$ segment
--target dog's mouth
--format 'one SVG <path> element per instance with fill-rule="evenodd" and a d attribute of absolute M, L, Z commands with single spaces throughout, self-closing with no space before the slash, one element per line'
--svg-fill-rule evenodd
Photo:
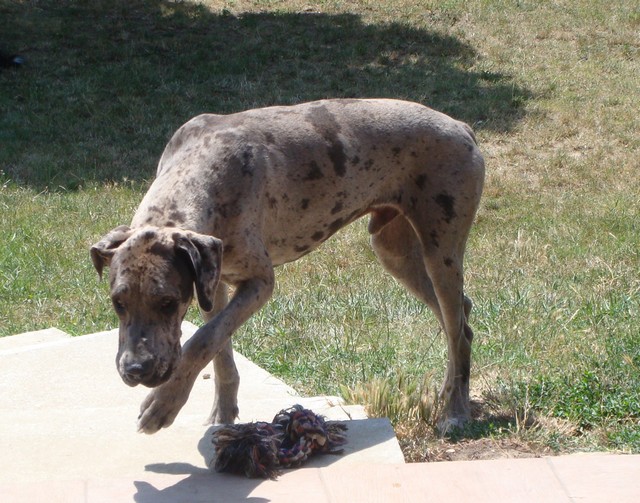
<path fill-rule="evenodd" d="M 131 387 L 134 387 L 140 384 L 146 387 L 153 388 L 158 386 L 169 380 L 173 372 L 175 366 L 173 365 L 166 364 L 158 366 L 150 372 L 145 374 L 136 374 L 124 372 L 119 372 L 124 383 Z"/>
<path fill-rule="evenodd" d="M 144 385 L 145 387 L 152 388 L 156 387 L 164 383 L 170 378 L 171 374 L 170 372 L 166 372 L 160 376 L 155 374 L 149 377 L 131 376 L 126 374 L 122 376 L 122 380 L 130 387 L 134 387 L 140 384 Z"/>

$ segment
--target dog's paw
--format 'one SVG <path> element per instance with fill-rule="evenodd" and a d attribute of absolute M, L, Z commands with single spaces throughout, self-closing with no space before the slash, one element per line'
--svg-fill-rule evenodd
<path fill-rule="evenodd" d="M 152 390 L 142 403 L 140 409 L 137 426 L 139 431 L 147 434 L 151 434 L 169 426 L 173 423 L 179 411 L 186 402 L 186 399 L 182 399 L 180 394 L 175 393 L 163 386 L 159 387 L 159 388 Z"/>
<path fill-rule="evenodd" d="M 239 412 L 237 405 L 233 405 L 229 407 L 221 407 L 217 402 L 213 408 L 209 417 L 208 422 L 210 424 L 233 424 L 235 420 L 238 416 Z"/>

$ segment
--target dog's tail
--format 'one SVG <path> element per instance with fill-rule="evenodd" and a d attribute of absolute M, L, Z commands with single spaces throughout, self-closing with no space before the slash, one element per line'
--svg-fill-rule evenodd
<path fill-rule="evenodd" d="M 467 124 L 463 122 L 462 121 L 462 126 L 472 139 L 477 146 L 478 144 L 478 143 L 474 132 L 472 128 Z"/>

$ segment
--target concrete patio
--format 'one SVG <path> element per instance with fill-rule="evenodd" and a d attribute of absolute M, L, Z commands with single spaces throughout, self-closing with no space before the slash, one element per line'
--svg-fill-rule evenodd
<path fill-rule="evenodd" d="M 213 385 L 210 367 L 201 373 L 187 404 L 171 427 L 151 436 L 137 433 L 135 425 L 139 404 L 148 391 L 144 388 L 129 388 L 120 381 L 114 363 L 118 332 L 110 331 L 74 338 L 56 329 L 0 338 L 0 502 L 235 502 L 388 502 L 393 501 L 640 502 L 640 457 L 591 454 L 533 459 L 458 462 L 406 465 L 392 428 L 387 419 L 368 419 L 361 406 L 347 406 L 337 397 L 300 397 L 296 391 L 237 354 L 241 383 L 239 399 L 240 421 L 270 420 L 278 411 L 298 403 L 332 419 L 348 423 L 348 442 L 344 454 L 317 456 L 301 469 L 287 471 L 275 481 L 252 480 L 213 472 L 208 466 L 215 453 L 211 442 L 212 428 L 203 424 L 212 402 Z M 183 325 L 184 338 L 191 336 L 197 327 L 187 323 Z"/>

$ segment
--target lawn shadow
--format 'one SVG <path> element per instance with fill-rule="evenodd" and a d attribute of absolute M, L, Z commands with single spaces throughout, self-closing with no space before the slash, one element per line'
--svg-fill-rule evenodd
<path fill-rule="evenodd" d="M 192 116 L 204 112 L 227 113 L 253 107 L 293 103 L 329 97 L 391 97 L 421 102 L 481 129 L 508 131 L 521 117 L 530 92 L 516 85 L 509 75 L 474 70 L 480 57 L 465 40 L 436 30 L 420 29 L 401 23 L 368 24 L 357 14 L 259 12 L 234 15 L 226 11 L 214 12 L 199 4 L 161 0 L 99 1 L 92 2 L 42 0 L 36 3 L 16 2 L 4 8 L 0 26 L 5 50 L 25 55 L 27 65 L 0 73 L 0 129 L 4 146 L 0 154 L 0 178 L 38 189 L 72 189 L 92 181 L 146 180 L 152 177 L 160 154 L 173 131 Z"/>

